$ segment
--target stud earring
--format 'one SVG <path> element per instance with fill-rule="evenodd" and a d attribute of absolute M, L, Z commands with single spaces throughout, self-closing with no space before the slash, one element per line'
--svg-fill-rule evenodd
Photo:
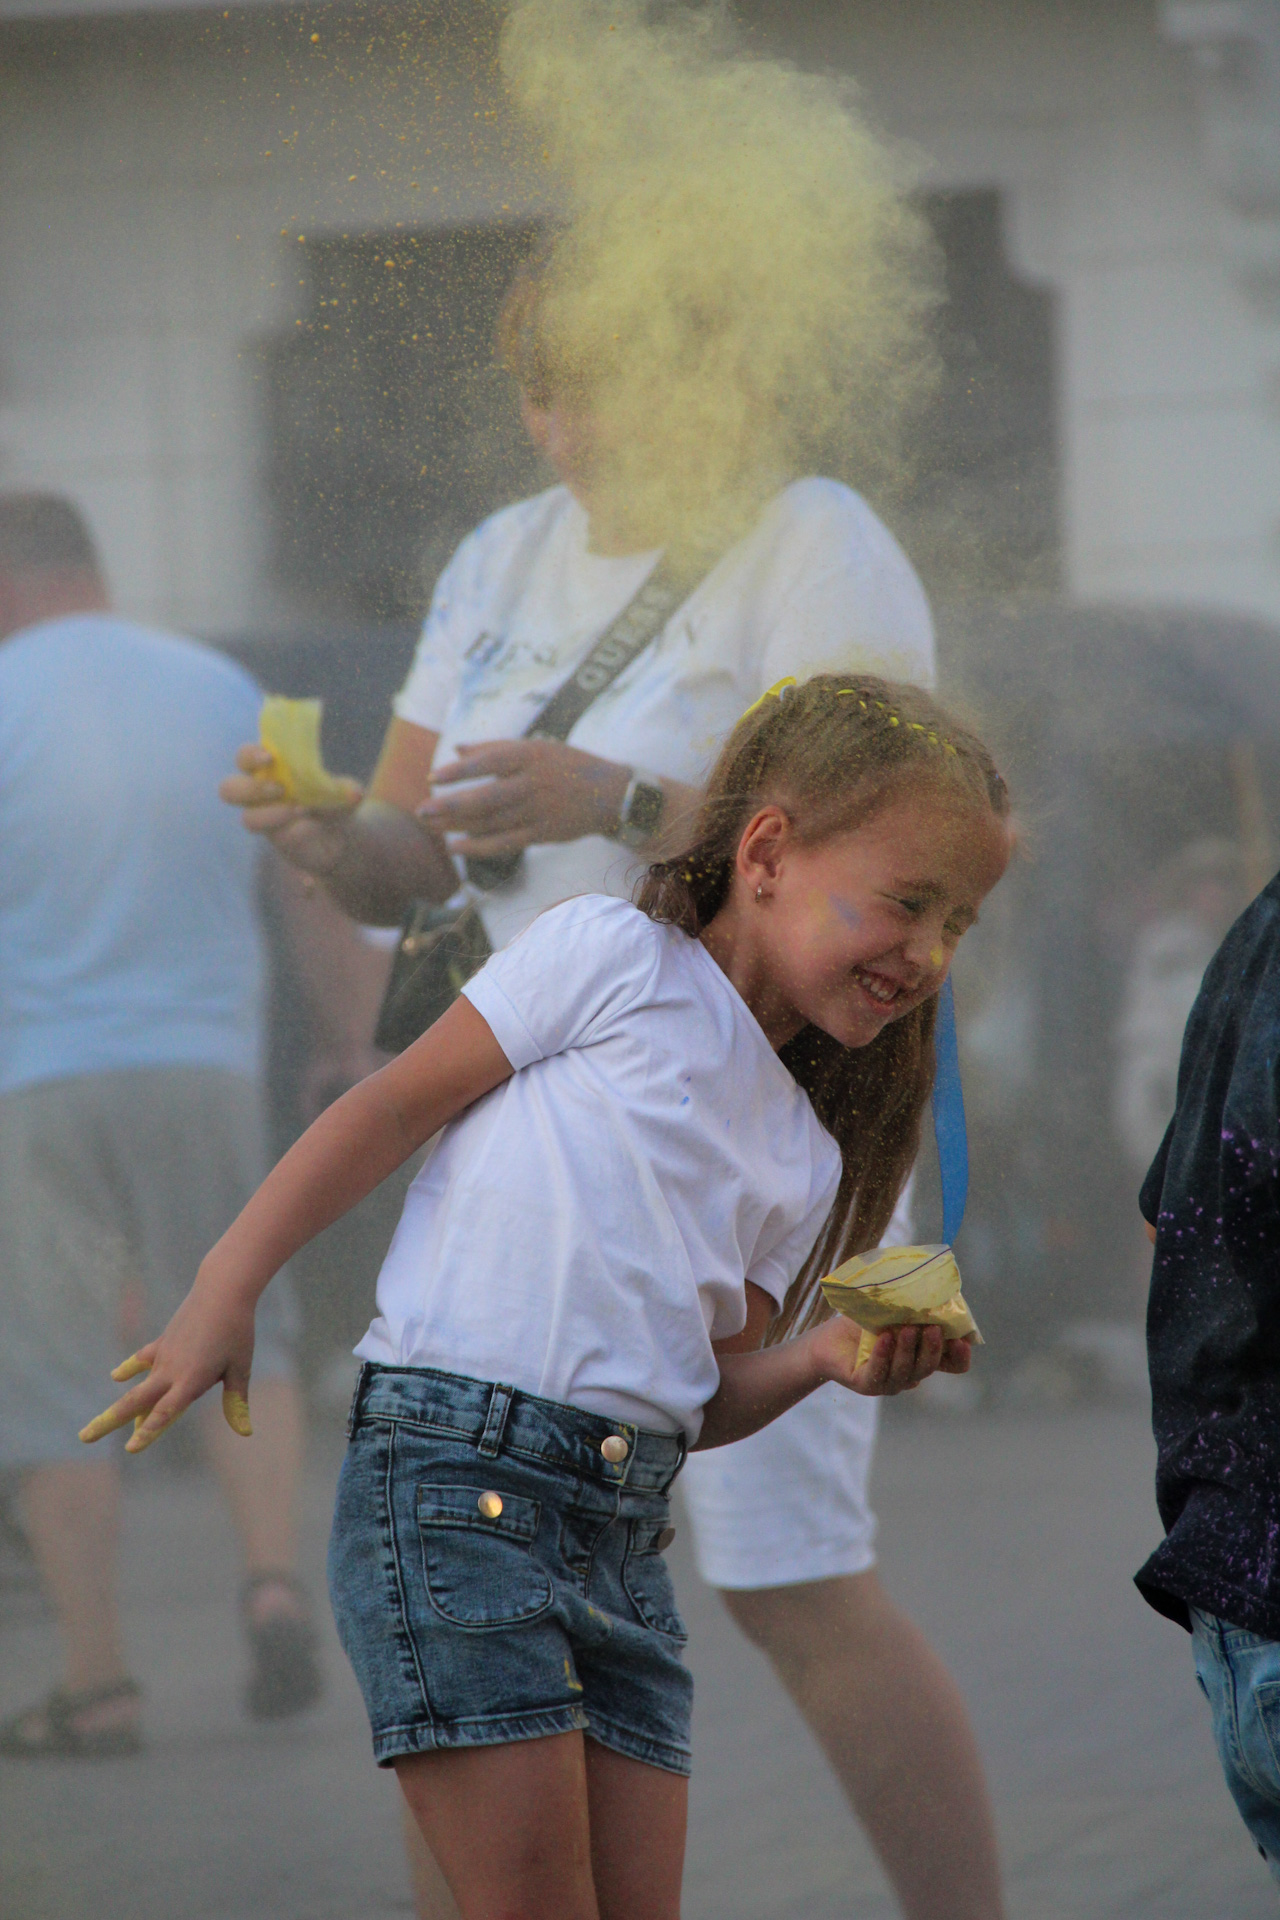
<path fill-rule="evenodd" d="M 764 896 L 764 887 L 763 882 L 756 887 L 754 898 L 757 903 L 763 902 Z"/>

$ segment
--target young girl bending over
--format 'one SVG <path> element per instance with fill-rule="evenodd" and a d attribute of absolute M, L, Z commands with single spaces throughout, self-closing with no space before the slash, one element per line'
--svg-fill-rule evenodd
<path fill-rule="evenodd" d="M 768 695 L 740 721 L 717 762 L 687 847 L 647 871 L 636 904 L 587 895 L 546 912 L 467 984 L 455 1005 L 407 1052 L 337 1101 L 289 1152 L 202 1265 L 190 1294 L 162 1335 L 116 1372 L 148 1375 L 84 1432 L 88 1439 L 137 1418 L 128 1450 L 139 1451 L 216 1382 L 232 1419 L 245 1417 L 257 1299 L 278 1267 L 440 1130 L 441 1138 L 414 1184 L 378 1283 L 378 1313 L 364 1339 L 329 1556 L 333 1605 L 370 1714 L 376 1759 L 392 1767 L 467 1920 L 676 1920 L 685 1834 L 691 1687 L 664 1551 L 669 1490 L 689 1447 L 719 1446 L 758 1429 L 827 1380 L 866 1394 L 898 1393 L 941 1367 L 963 1373 L 970 1350 L 928 1328 L 886 1333 L 857 1368 L 858 1328 L 824 1316 L 816 1281 L 850 1252 L 877 1244 L 914 1156 L 931 1077 L 935 1000 L 955 947 L 1008 860 L 1007 792 L 984 747 L 920 690 L 865 677 L 822 676 Z"/>

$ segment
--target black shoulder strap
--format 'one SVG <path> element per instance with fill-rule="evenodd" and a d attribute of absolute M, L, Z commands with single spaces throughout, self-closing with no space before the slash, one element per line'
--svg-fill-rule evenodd
<path fill-rule="evenodd" d="M 717 553 L 698 570 L 677 570 L 663 557 L 625 608 L 598 639 L 572 673 L 547 700 L 525 729 L 525 737 L 565 741 L 573 727 L 598 698 L 660 633 L 674 613 L 707 576 L 721 556 Z"/>
<path fill-rule="evenodd" d="M 649 645 L 717 563 L 719 552 L 707 557 L 702 565 L 677 569 L 663 556 L 629 603 L 592 646 L 586 656 L 541 707 L 525 729 L 524 737 L 565 741 L 574 726 L 598 698 Z M 518 853 L 466 858 L 466 877 L 479 889 L 490 891 L 510 884 L 520 867 L 524 855 Z"/>

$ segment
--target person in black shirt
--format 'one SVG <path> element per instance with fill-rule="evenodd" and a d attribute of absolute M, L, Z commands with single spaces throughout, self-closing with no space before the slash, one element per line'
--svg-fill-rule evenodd
<path fill-rule="evenodd" d="M 1141 1190 L 1140 1206 L 1155 1248 L 1148 1314 L 1148 1347 L 1158 1459 L 1155 1494 L 1167 1536 L 1134 1578 L 1152 1607 L 1192 1631 L 1196 1675 L 1211 1704 L 1216 1744 L 1230 1790 L 1274 1877 L 1280 1882 L 1280 879 L 1278 875 L 1233 925 L 1207 970 L 1185 1030 L 1173 1119 Z"/>

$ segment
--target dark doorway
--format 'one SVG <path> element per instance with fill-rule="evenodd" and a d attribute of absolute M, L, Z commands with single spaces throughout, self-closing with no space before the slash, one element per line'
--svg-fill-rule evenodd
<path fill-rule="evenodd" d="M 326 620 L 394 620 L 421 613 L 429 585 L 462 535 L 495 508 L 547 482 L 522 432 L 510 380 L 493 364 L 493 331 L 503 291 L 537 236 L 535 227 L 486 225 L 310 241 L 303 248 L 312 296 L 310 311 L 291 336 L 266 348 L 268 471 L 273 570 L 301 613 Z"/>
<path fill-rule="evenodd" d="M 929 194 L 922 201 L 942 254 L 945 296 L 935 333 L 943 373 L 936 396 L 914 435 L 913 472 L 903 498 L 885 509 L 934 598 L 945 600 L 1014 588 L 1053 591 L 1059 584 L 1060 538 L 1053 295 L 1013 276 L 1003 242 L 1001 196 L 993 189 Z"/>

